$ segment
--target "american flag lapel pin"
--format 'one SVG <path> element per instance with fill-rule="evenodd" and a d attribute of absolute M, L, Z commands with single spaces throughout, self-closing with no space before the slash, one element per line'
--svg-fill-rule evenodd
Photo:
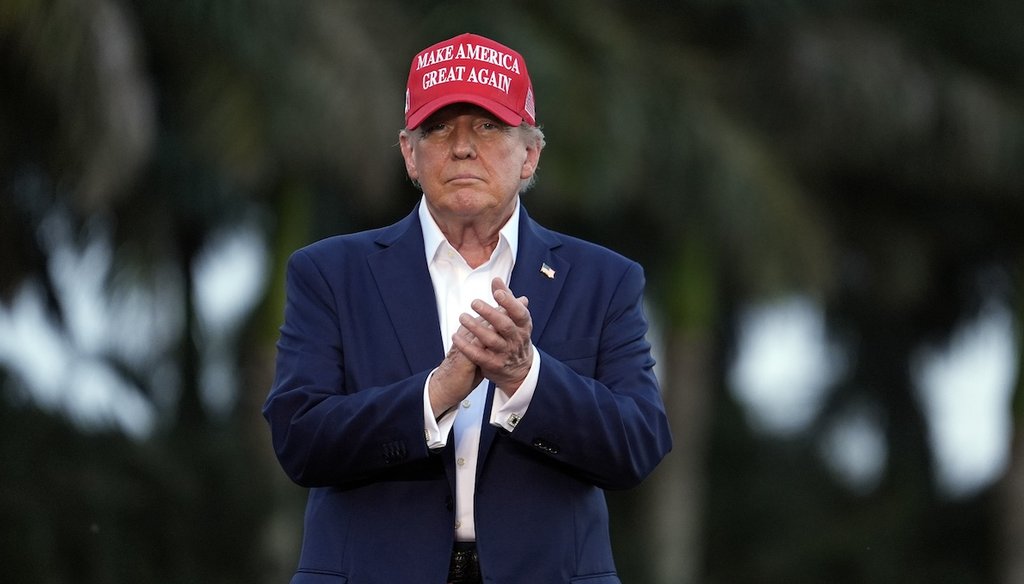
<path fill-rule="evenodd" d="M 554 279 L 555 275 L 555 270 L 546 263 L 542 263 L 540 270 L 540 272 L 550 279 Z"/>

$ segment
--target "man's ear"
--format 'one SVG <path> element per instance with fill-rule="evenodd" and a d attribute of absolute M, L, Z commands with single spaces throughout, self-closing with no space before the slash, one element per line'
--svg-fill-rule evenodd
<path fill-rule="evenodd" d="M 412 144 L 412 140 L 406 130 L 399 133 L 399 143 L 409 178 L 414 181 L 418 181 L 418 172 L 416 167 Z"/>
<path fill-rule="evenodd" d="M 538 145 L 527 145 L 527 155 L 521 170 L 521 179 L 528 179 L 535 173 L 538 167 L 542 148 Z"/>

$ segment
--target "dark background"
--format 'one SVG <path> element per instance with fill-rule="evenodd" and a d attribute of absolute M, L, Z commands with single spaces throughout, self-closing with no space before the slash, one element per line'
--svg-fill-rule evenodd
<path fill-rule="evenodd" d="M 5 0 L 0 7 L 0 544 L 2 580 L 21 583 L 285 583 L 296 561 L 304 494 L 276 468 L 259 408 L 269 386 L 282 302 L 281 268 L 289 252 L 320 237 L 393 222 L 416 203 L 396 146 L 409 61 L 418 49 L 469 30 L 518 48 L 529 66 L 547 139 L 537 187 L 524 197 L 532 215 L 551 226 L 610 246 L 644 263 L 661 376 L 677 447 L 642 488 L 609 495 L 619 568 L 627 584 L 1024 583 L 1024 476 L 1019 293 L 1024 262 L 1024 3 L 1014 0 L 959 2 L 838 0 L 528 1 L 489 5 L 471 2 L 292 0 Z M 951 349 L 962 332 L 993 313 L 1009 333 L 1006 405 L 1005 460 L 994 477 L 961 492 L 943 488 L 933 433 L 939 430 L 921 400 L 921 356 Z M 812 306 L 836 355 L 817 404 L 798 426 L 782 433 L 759 426 L 732 378 L 752 308 L 790 300 Z M 844 480 L 824 445 L 849 420 L 863 420 L 884 455 L 866 480 Z M 817 357 L 799 352 L 788 359 L 806 365 Z M 227 273 L 210 292 L 208 274 Z"/>

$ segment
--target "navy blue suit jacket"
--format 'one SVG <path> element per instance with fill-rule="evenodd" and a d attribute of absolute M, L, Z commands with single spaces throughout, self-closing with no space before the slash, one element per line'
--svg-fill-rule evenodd
<path fill-rule="evenodd" d="M 386 228 L 326 239 L 295 252 L 288 263 L 285 316 L 279 339 L 275 381 L 264 407 L 279 462 L 293 481 L 310 488 L 301 556 L 292 584 L 444 584 L 454 536 L 454 463 L 451 444 L 437 453 L 427 449 L 423 424 L 423 387 L 428 374 L 444 357 L 434 293 L 426 262 L 419 219 L 416 212 Z M 611 551 L 604 489 L 629 488 L 641 482 L 671 448 L 671 438 L 653 366 L 642 303 L 644 280 L 641 266 L 607 249 L 542 228 L 520 211 L 520 244 L 509 286 L 515 294 L 528 296 L 535 344 L 542 358 L 536 392 L 528 412 L 512 433 L 484 423 L 480 444 L 475 500 L 477 543 L 486 582 L 503 584 L 618 583 Z M 552 278 L 540 271 L 544 263 L 555 271 Z M 489 412 L 494 390 L 492 383 L 485 412 Z"/>

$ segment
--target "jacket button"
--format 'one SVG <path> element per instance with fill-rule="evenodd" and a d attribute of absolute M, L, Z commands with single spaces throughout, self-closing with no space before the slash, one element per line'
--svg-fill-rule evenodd
<path fill-rule="evenodd" d="M 559 452 L 559 448 L 556 444 L 550 443 L 545 440 L 541 438 L 538 438 L 533 441 L 533 446 L 541 450 L 550 454 L 556 454 Z"/>

